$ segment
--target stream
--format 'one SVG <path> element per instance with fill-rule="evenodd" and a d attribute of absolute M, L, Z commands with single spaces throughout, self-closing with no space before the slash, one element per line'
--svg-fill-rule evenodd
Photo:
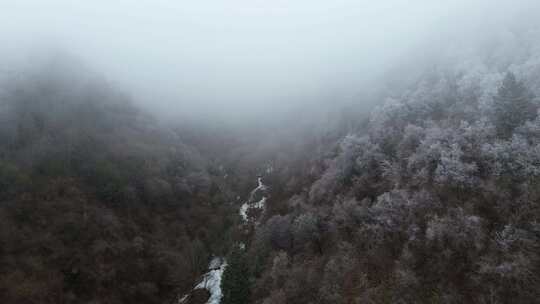
<path fill-rule="evenodd" d="M 223 257 L 213 257 L 209 264 L 207 272 L 201 277 L 199 281 L 192 290 L 192 291 L 179 297 L 175 304 L 189 304 L 191 294 L 194 290 L 201 289 L 206 289 L 211 295 L 205 304 L 220 304 L 222 296 L 221 285 L 222 276 L 227 265 L 227 260 Z M 258 225 L 258 218 L 260 218 L 265 209 L 267 197 L 265 192 L 269 189 L 263 182 L 260 176 L 257 179 L 257 187 L 253 189 L 250 193 L 247 201 L 242 204 L 239 210 L 239 214 L 242 219 L 244 225 Z M 258 200 L 255 199 L 260 192 L 261 198 Z M 242 243 L 237 245 L 244 248 L 246 246 Z M 253 216 L 254 213 L 259 215 L 257 216 Z"/>

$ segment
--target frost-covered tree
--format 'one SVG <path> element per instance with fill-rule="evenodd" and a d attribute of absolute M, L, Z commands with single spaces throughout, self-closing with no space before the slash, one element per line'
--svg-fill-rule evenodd
<path fill-rule="evenodd" d="M 268 220 L 263 228 L 265 232 L 267 239 L 274 248 L 281 249 L 290 249 L 292 241 L 291 222 L 291 217 L 287 215 L 288 216 L 275 215 Z"/>
<path fill-rule="evenodd" d="M 303 246 L 310 243 L 314 244 L 319 252 L 322 252 L 321 243 L 320 245 L 321 237 L 321 233 L 319 227 L 319 220 L 316 215 L 310 213 L 302 214 L 295 219 L 293 223 L 293 234 L 295 246 Z"/>
<path fill-rule="evenodd" d="M 490 293 L 492 298 L 496 298 L 503 302 L 528 303 L 526 302 L 536 301 L 540 295 L 540 291 L 532 287 L 538 282 L 538 264 L 540 261 L 540 238 L 537 233 L 540 231 L 534 231 L 534 225 L 532 230 L 520 228 L 513 224 L 507 224 L 500 231 L 496 231 L 489 244 L 489 251 L 478 263 L 479 268 L 477 276 L 478 280 L 485 284 L 481 287 Z M 500 288 L 500 284 L 504 284 L 504 288 Z"/>
<path fill-rule="evenodd" d="M 533 98 L 532 94 L 528 91 L 523 82 L 517 80 L 515 76 L 512 72 L 508 72 L 498 90 L 497 94 L 494 98 L 494 102 L 493 106 L 494 110 L 494 120 L 498 136 L 503 138 L 507 138 L 511 136 L 515 128 L 523 124 L 526 120 L 533 119 L 536 114 L 534 106 L 532 102 Z"/>
<path fill-rule="evenodd" d="M 477 170 L 477 167 L 475 163 L 467 163 L 463 162 L 463 152 L 457 143 L 453 143 L 449 149 L 442 150 L 439 162 L 435 171 L 435 176 L 434 178 L 437 183 L 453 186 L 459 188 L 469 188 L 474 186 L 475 179 L 474 174 Z"/>

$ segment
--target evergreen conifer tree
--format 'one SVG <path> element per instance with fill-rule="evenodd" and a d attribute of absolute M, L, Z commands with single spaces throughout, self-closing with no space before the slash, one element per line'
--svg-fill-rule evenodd
<path fill-rule="evenodd" d="M 532 102 L 533 96 L 521 81 L 518 81 L 513 73 L 508 72 L 505 77 L 501 86 L 498 90 L 498 94 L 494 97 L 494 122 L 496 127 L 497 135 L 502 138 L 510 138 L 515 128 L 522 124 L 528 119 L 534 118 L 536 114 Z"/>
<path fill-rule="evenodd" d="M 228 260 L 228 265 L 225 270 L 222 279 L 221 286 L 223 297 L 221 303 L 224 304 L 243 304 L 249 302 L 250 293 L 248 267 L 245 259 L 245 255 L 240 248 L 234 248 Z"/>

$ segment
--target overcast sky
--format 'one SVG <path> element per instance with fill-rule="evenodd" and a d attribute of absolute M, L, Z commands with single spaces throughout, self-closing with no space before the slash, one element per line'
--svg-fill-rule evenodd
<path fill-rule="evenodd" d="M 128 91 L 140 102 L 160 111 L 212 116 L 217 114 L 240 119 L 302 106 L 312 106 L 323 100 L 337 100 L 354 96 L 367 81 L 381 75 L 385 69 L 411 54 L 411 50 L 430 37 L 439 37 L 436 43 L 441 43 L 446 35 L 466 34 L 490 23 L 497 24 L 501 17 L 525 9 L 535 1 L 427 0 L 202 0 L 94 0 L 90 1 L 60 0 L 0 0 L 0 54 L 4 68 L 14 61 L 27 61 L 43 50 L 61 50 L 72 54 Z"/>

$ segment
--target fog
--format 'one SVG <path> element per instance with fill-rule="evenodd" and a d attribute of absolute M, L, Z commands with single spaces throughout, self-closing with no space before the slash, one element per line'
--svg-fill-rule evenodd
<path fill-rule="evenodd" d="M 289 114 L 296 115 L 315 108 L 335 109 L 345 104 L 367 102 L 364 96 L 380 79 L 399 66 L 405 67 L 392 78 L 407 79 L 413 65 L 427 65 L 426 61 L 448 50 L 462 50 L 475 45 L 483 37 L 499 32 L 520 19 L 530 23 L 539 8 L 535 1 L 475 1 L 391 0 L 377 1 L 355 0 L 277 0 L 271 1 L 251 0 L 211 0 L 185 1 L 161 0 L 122 1 L 20 0 L 14 1 L 0 0 L 0 60 L 4 77 L 21 66 L 33 66 L 48 56 L 70 56 L 79 60 L 90 69 L 99 73 L 133 97 L 134 101 L 158 113 L 198 120 L 263 121 Z"/>

